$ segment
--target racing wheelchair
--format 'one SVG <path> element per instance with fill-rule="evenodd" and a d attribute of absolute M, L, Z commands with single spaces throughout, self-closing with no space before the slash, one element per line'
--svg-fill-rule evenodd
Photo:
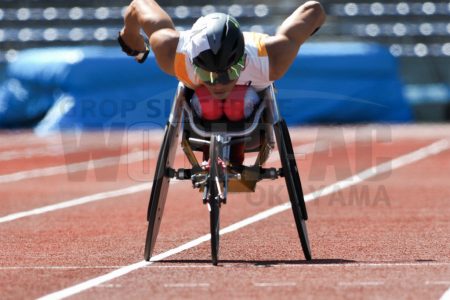
<path fill-rule="evenodd" d="M 170 179 L 191 180 L 194 188 L 200 190 L 204 204 L 208 205 L 210 217 L 211 247 L 211 256 L 213 265 L 218 265 L 219 253 L 220 207 L 226 203 L 228 193 L 239 192 L 254 192 L 257 182 L 266 179 L 274 180 L 280 177 L 284 177 L 302 249 L 306 260 L 311 260 L 311 253 L 306 224 L 308 217 L 299 174 L 288 129 L 285 120 L 281 118 L 276 101 L 273 85 L 258 93 L 260 101 L 253 113 L 243 122 L 204 121 L 197 116 L 189 102 L 195 92 L 179 83 L 173 103 L 170 116 L 165 128 L 165 133 L 159 154 L 152 187 L 147 214 L 148 228 L 146 238 L 144 258 L 149 261 L 152 255 L 159 230 L 167 195 Z M 231 144 L 245 141 L 245 152 L 257 152 L 254 164 L 250 166 L 230 164 L 229 157 Z M 174 169 L 174 160 L 180 134 L 181 132 L 181 146 L 190 164 L 190 168 Z M 281 162 L 281 168 L 264 168 L 263 165 L 276 145 L 278 150 Z M 202 167 L 195 156 L 194 151 L 206 151 L 209 155 L 209 168 Z"/>

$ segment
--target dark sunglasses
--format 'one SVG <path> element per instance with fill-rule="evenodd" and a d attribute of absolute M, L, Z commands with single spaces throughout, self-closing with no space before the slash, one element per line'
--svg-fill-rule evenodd
<path fill-rule="evenodd" d="M 244 54 L 239 61 L 230 67 L 227 71 L 221 72 L 211 72 L 194 65 L 194 70 L 199 79 L 206 84 L 210 85 L 214 85 L 218 83 L 222 84 L 226 84 L 239 78 L 242 71 L 245 67 L 246 54 Z"/>

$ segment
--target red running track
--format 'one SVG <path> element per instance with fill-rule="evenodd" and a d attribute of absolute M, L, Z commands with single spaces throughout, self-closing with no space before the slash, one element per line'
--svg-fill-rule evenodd
<path fill-rule="evenodd" d="M 300 298 L 439 299 L 450 286 L 450 217 L 448 179 L 450 159 L 448 126 L 412 126 L 368 127 L 352 128 L 291 128 L 295 146 L 317 142 L 316 152 L 305 152 L 309 147 L 298 148 L 297 157 L 306 194 L 316 191 L 357 174 L 369 168 L 403 156 L 441 140 L 439 151 L 416 156 L 417 161 L 402 160 L 405 165 L 397 168 L 396 160 L 387 171 L 344 189 L 337 184 L 329 195 L 318 197 L 307 204 L 310 217 L 308 226 L 314 260 L 308 263 L 304 261 L 291 212 L 287 210 L 221 236 L 220 263 L 218 267 L 211 266 L 209 241 L 134 271 L 74 293 L 73 298 L 91 299 L 206 298 Z M 65 136 L 37 138 L 28 133 L 0 134 L 2 142 L 0 157 L 15 154 L 14 159 L 0 160 L 0 225 L 1 242 L 0 253 L 0 299 L 25 299 L 41 297 L 72 287 L 142 260 L 146 225 L 146 213 L 151 179 L 161 136 L 161 132 L 148 135 L 115 133 L 108 143 L 100 133 L 83 134 L 84 142 L 76 144 L 77 137 Z M 201 203 L 199 193 L 184 182 L 171 185 L 155 253 L 162 253 L 209 233 L 208 211 Z M 256 193 L 230 196 L 221 213 L 221 228 L 226 227 L 275 206 L 285 203 L 288 199 L 282 180 L 259 182 Z M 7 221 L 4 217 L 38 208 L 82 198 L 100 198 L 96 201 Z M 81 162 L 78 172 L 62 168 L 53 175 L 41 173 L 43 169 Z M 10 174 L 24 171 L 33 172 L 34 177 L 18 179 Z M 186 163 L 181 153 L 177 158 L 178 166 Z M 144 153 L 154 153 L 141 159 L 135 157 Z M 90 165 L 82 162 L 90 159 L 98 162 Z M 107 165 L 98 164 L 105 158 L 109 159 Z M 269 164 L 278 165 L 276 159 Z"/>

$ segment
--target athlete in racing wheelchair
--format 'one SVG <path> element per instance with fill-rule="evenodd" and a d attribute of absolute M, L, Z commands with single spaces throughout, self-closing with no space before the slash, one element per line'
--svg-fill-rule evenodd
<path fill-rule="evenodd" d="M 263 179 L 285 178 L 287 188 L 303 252 L 307 260 L 312 259 L 305 223 L 307 216 L 300 179 L 287 126 L 278 110 L 273 85 L 273 81 L 283 76 L 296 56 L 300 45 L 324 23 L 325 15 L 320 4 L 315 1 L 309 1 L 302 5 L 281 24 L 276 35 L 270 36 L 258 33 L 242 32 L 236 19 L 226 14 L 216 13 L 202 17 L 196 21 L 191 30 L 178 32 L 166 12 L 154 0 L 133 0 L 125 13 L 125 25 L 119 34 L 118 40 L 122 50 L 140 62 L 145 60 L 151 47 L 162 70 L 177 77 L 180 82 L 174 100 L 157 163 L 148 211 L 148 228 L 144 258 L 150 260 L 159 230 L 170 179 L 191 180 L 194 188 L 198 188 L 202 193 L 203 202 L 209 206 L 210 220 L 212 263 L 217 266 L 219 246 L 219 213 L 221 205 L 226 202 L 228 192 L 253 192 L 257 182 Z M 173 163 L 180 132 L 182 148 L 192 167 L 175 169 Z M 264 168 L 263 165 L 276 143 L 281 162 L 281 168 Z M 243 163 L 245 152 L 257 152 L 257 157 L 252 165 L 246 167 Z M 200 151 L 203 155 L 202 163 L 197 160 L 194 151 Z M 149 45 L 140 34 L 142 28 L 149 39 Z"/>

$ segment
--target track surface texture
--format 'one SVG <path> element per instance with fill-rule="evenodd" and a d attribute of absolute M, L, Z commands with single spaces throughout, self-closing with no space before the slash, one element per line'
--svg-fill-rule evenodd
<path fill-rule="evenodd" d="M 449 183 L 450 157 L 450 125 L 390 126 L 369 125 L 358 127 L 310 127 L 290 128 L 309 212 L 308 228 L 313 257 L 311 262 L 304 261 L 291 210 L 286 205 L 288 198 L 283 179 L 259 182 L 255 194 L 230 194 L 221 211 L 220 263 L 216 268 L 210 264 L 210 254 L 208 209 L 201 203 L 201 193 L 191 188 L 190 182 L 173 182 L 170 187 L 162 224 L 151 264 L 143 261 L 147 208 L 153 174 L 162 137 L 162 131 L 65 134 L 39 138 L 28 132 L 2 132 L 0 138 L 0 299 L 63 299 L 205 299 L 209 298 L 284 299 L 449 299 L 450 277 L 450 195 Z M 278 152 L 273 152 L 267 166 L 280 166 Z M 189 166 L 179 150 L 176 159 L 176 167 Z M 247 219 L 262 212 L 256 219 Z"/>

